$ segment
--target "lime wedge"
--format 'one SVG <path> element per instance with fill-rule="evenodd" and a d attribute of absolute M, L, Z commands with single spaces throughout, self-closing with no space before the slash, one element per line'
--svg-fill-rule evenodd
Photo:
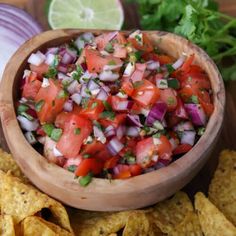
<path fill-rule="evenodd" d="M 119 0 L 58 0 L 52 0 L 52 1 L 49 7 L 48 20 L 50 25 L 53 29 L 64 28 L 69 28 L 92 29 L 100 29 L 119 30 L 123 23 L 124 19 L 124 15 L 122 6 Z"/>

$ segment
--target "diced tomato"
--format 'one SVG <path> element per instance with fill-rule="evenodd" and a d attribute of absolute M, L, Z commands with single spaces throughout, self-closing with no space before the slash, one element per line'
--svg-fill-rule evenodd
<path fill-rule="evenodd" d="M 123 45 L 127 43 L 127 40 L 124 34 L 125 33 L 119 32 L 118 32 L 115 38 L 115 41 L 116 39 L 119 44 L 123 44 Z"/>
<path fill-rule="evenodd" d="M 182 119 L 188 119 L 188 115 L 184 107 L 182 100 L 178 97 L 177 98 L 177 106 L 173 113 L 173 115 Z"/>
<path fill-rule="evenodd" d="M 191 150 L 192 148 L 192 146 L 188 144 L 181 144 L 177 147 L 176 148 L 173 152 L 174 155 L 178 155 L 183 154 Z"/>
<path fill-rule="evenodd" d="M 135 49 L 140 50 L 146 52 L 152 52 L 153 50 L 154 49 L 152 44 L 147 34 L 145 33 L 142 34 L 143 41 L 141 45 L 137 40 L 137 39 L 128 37 L 128 42 L 130 42 L 133 46 Z"/>
<path fill-rule="evenodd" d="M 114 168 L 117 164 L 119 160 L 119 157 L 115 156 L 113 157 L 112 157 L 106 160 L 105 164 L 104 165 L 104 169 L 110 169 Z"/>
<path fill-rule="evenodd" d="M 134 165 L 130 165 L 129 168 L 132 176 L 136 176 L 141 174 L 142 172 L 142 167 L 141 166 L 137 164 L 132 164 Z"/>
<path fill-rule="evenodd" d="M 143 109 L 143 107 L 137 103 L 135 102 L 132 107 L 131 109 L 131 113 L 136 114 L 140 114 L 142 109 Z"/>
<path fill-rule="evenodd" d="M 92 131 L 92 122 L 87 119 L 81 116 L 68 113 L 68 117 L 64 118 L 66 122 L 64 125 L 64 128 L 63 133 L 57 144 L 57 146 L 58 150 L 62 153 L 64 157 L 68 158 L 72 158 L 78 155 L 84 140 L 89 136 Z"/>
<path fill-rule="evenodd" d="M 195 89 L 190 86 L 186 86 L 180 90 L 179 93 L 181 98 L 184 102 L 188 102 L 190 98 L 194 95 L 195 96 L 197 96 L 197 91 L 196 93 Z"/>
<path fill-rule="evenodd" d="M 214 106 L 211 101 L 211 99 L 209 93 L 205 90 L 199 90 L 198 95 L 198 97 L 199 101 L 208 117 L 210 117 L 214 110 Z"/>
<path fill-rule="evenodd" d="M 121 98 L 117 96 L 111 96 L 110 98 L 112 109 L 116 111 L 126 111 L 130 109 L 129 108 L 128 106 L 124 106 L 124 109 L 122 110 L 121 102 L 122 103 L 129 103 L 127 99 L 125 98 Z"/>
<path fill-rule="evenodd" d="M 47 73 L 49 69 L 49 65 L 45 63 L 40 64 L 42 65 L 36 66 L 32 64 L 30 64 L 30 70 L 36 73 L 38 74 L 36 75 L 40 78 L 43 78 L 43 74 Z"/>
<path fill-rule="evenodd" d="M 172 152 L 172 147 L 169 141 L 166 136 L 162 135 L 161 134 L 160 141 L 161 143 L 157 145 L 158 154 L 160 158 L 160 159 L 167 160 L 171 160 Z"/>
<path fill-rule="evenodd" d="M 211 84 L 207 76 L 203 74 L 187 74 L 188 77 L 184 80 L 181 81 L 181 86 L 182 88 L 188 85 L 197 89 L 209 89 L 211 88 Z"/>
<path fill-rule="evenodd" d="M 132 73 L 131 77 L 131 81 L 134 83 L 138 81 L 141 81 L 143 79 L 146 68 L 146 64 L 136 63 L 135 67 L 135 71 Z"/>
<path fill-rule="evenodd" d="M 187 59 L 183 64 L 180 69 L 183 73 L 188 73 L 190 69 L 191 64 L 192 65 L 195 55 L 194 54 L 190 55 Z"/>
<path fill-rule="evenodd" d="M 103 71 L 103 68 L 105 65 L 112 64 L 110 63 L 114 64 L 119 65 L 117 64 L 122 64 L 122 62 L 120 59 L 113 56 L 103 56 L 97 51 L 92 49 L 86 48 L 85 49 L 85 53 L 86 61 L 88 69 L 89 72 L 92 73 L 96 72 L 99 73 Z"/>
<path fill-rule="evenodd" d="M 127 57 L 127 49 L 123 46 L 119 44 L 114 44 L 114 49 L 113 56 L 119 58 L 123 58 L 123 59 Z"/>
<path fill-rule="evenodd" d="M 47 87 L 41 87 L 35 98 L 36 105 L 37 103 L 41 103 L 41 105 L 38 111 L 37 112 L 38 117 L 41 123 L 52 123 L 55 119 L 56 117 L 63 109 L 64 104 L 67 98 L 67 96 L 60 96 L 60 94 L 63 90 L 62 86 L 58 83 L 58 81 L 51 79 L 49 79 L 49 86 Z"/>
<path fill-rule="evenodd" d="M 170 111 L 174 111 L 177 106 L 178 102 L 177 103 L 177 98 L 176 94 L 177 95 L 175 90 L 171 88 L 166 88 L 168 89 L 160 89 L 160 100 L 167 104 L 167 110 Z"/>
<path fill-rule="evenodd" d="M 117 114 L 114 119 L 108 119 L 110 118 L 103 119 L 99 119 L 99 122 L 102 126 L 107 127 L 111 125 L 116 128 L 120 125 L 124 123 L 126 119 L 126 116 L 128 115 L 124 114 Z"/>
<path fill-rule="evenodd" d="M 115 179 L 125 179 L 131 177 L 131 173 L 128 165 L 120 164 L 116 166 L 113 168 L 117 170 L 113 172 L 119 172 L 117 173 L 112 177 Z"/>
<path fill-rule="evenodd" d="M 174 59 L 167 55 L 162 54 L 164 55 L 158 55 L 157 58 L 158 62 L 159 61 L 161 65 L 169 64 L 173 63 Z"/>
<path fill-rule="evenodd" d="M 156 103 L 160 96 L 160 90 L 153 84 L 147 80 L 144 79 L 141 81 L 136 83 L 135 89 L 131 97 L 142 106 L 148 106 L 153 104 Z M 136 84 L 138 83 L 138 85 Z"/>
<path fill-rule="evenodd" d="M 104 164 L 101 160 L 94 158 L 88 158 L 86 159 L 82 159 L 81 163 L 78 166 L 75 172 L 75 175 L 78 176 L 85 176 L 90 172 L 91 172 L 95 175 L 99 174 L 102 171 Z"/>
<path fill-rule="evenodd" d="M 29 77 L 25 79 L 25 83 L 23 87 L 22 96 L 23 97 L 27 99 L 32 99 L 34 100 L 36 96 L 39 91 L 40 87 L 41 89 L 42 82 L 37 79 L 37 74 L 35 72 L 31 72 L 30 76 Z"/>
<path fill-rule="evenodd" d="M 80 113 L 82 115 L 92 120 L 97 120 L 99 117 L 100 113 L 102 113 L 104 109 L 104 106 L 101 100 L 94 99 L 90 99 L 86 108 L 83 108 Z"/>
<path fill-rule="evenodd" d="M 128 96 L 131 96 L 134 90 L 133 84 L 129 81 L 123 81 L 121 86 L 121 90 L 125 92 Z"/>
<path fill-rule="evenodd" d="M 166 114 L 166 119 L 168 126 L 169 127 L 171 128 L 178 124 L 178 123 L 183 119 L 179 117 L 174 114 L 174 112 L 170 112 Z"/>
<path fill-rule="evenodd" d="M 111 156 L 106 147 L 106 145 L 98 141 L 93 141 L 92 143 L 84 145 L 82 149 L 82 150 L 81 154 L 82 156 L 87 154 L 98 159 L 100 159 L 104 161 L 108 160 L 110 157 Z"/>

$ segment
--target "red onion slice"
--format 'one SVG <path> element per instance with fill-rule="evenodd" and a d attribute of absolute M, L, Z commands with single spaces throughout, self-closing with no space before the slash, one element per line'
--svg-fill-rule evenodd
<path fill-rule="evenodd" d="M 107 145 L 107 147 L 109 151 L 112 155 L 116 155 L 123 149 L 124 145 L 115 137 L 114 138 L 110 140 L 110 141 Z"/>
<path fill-rule="evenodd" d="M 199 126 L 204 126 L 206 125 L 206 121 L 207 121 L 206 115 L 200 104 L 185 104 L 184 106 L 192 121 L 194 125 Z"/>
<path fill-rule="evenodd" d="M 126 135 L 132 137 L 138 137 L 139 136 L 140 128 L 136 126 L 130 126 L 132 127 L 128 127 L 126 130 Z"/>
<path fill-rule="evenodd" d="M 138 115 L 134 115 L 128 114 L 127 117 L 127 123 L 131 125 L 137 126 L 138 127 L 142 127 L 143 126 L 140 121 L 140 119 Z"/>
<path fill-rule="evenodd" d="M 163 102 L 159 102 L 155 104 L 150 111 L 147 117 L 145 122 L 147 123 L 145 124 L 152 126 L 153 124 L 156 120 L 161 121 L 163 120 L 167 110 L 167 105 Z"/>
<path fill-rule="evenodd" d="M 33 53 L 31 54 L 27 61 L 29 63 L 33 65 L 38 66 L 44 62 L 46 58 L 46 56 L 39 51 L 35 53 Z"/>

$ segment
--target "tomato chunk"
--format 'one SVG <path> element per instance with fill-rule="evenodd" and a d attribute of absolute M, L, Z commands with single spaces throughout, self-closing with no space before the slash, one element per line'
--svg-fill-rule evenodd
<path fill-rule="evenodd" d="M 160 90 L 160 100 L 161 100 L 165 103 L 167 104 L 167 109 L 168 111 L 172 111 L 176 109 L 178 102 L 177 103 L 177 98 L 176 94 L 177 95 L 175 90 L 171 88 L 166 88 L 168 89 L 164 89 Z"/>
<path fill-rule="evenodd" d="M 63 134 L 62 135 L 57 144 L 57 149 L 62 153 L 64 157 L 68 158 L 72 158 L 78 155 L 84 140 L 89 136 L 92 131 L 92 125 L 91 121 L 81 116 L 73 114 L 68 113 L 66 119 L 65 117 L 66 122 L 64 126 Z"/>
<path fill-rule="evenodd" d="M 43 74 L 47 73 L 49 69 L 49 65 L 45 63 L 40 64 L 42 65 L 36 66 L 32 64 L 30 64 L 30 70 L 36 73 L 39 78 L 43 78 Z"/>
<path fill-rule="evenodd" d="M 90 99 L 86 107 L 81 110 L 80 114 L 92 120 L 97 120 L 99 117 L 101 112 L 102 113 L 104 109 L 104 106 L 101 100 L 94 99 Z"/>

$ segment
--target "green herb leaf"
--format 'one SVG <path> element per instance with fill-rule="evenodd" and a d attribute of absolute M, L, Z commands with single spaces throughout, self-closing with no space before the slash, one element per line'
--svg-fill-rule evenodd
<path fill-rule="evenodd" d="M 53 124 L 44 124 L 42 127 L 44 132 L 50 137 L 54 128 L 55 128 Z"/>
<path fill-rule="evenodd" d="M 51 139 L 57 142 L 57 140 L 58 142 L 62 134 L 62 129 L 56 128 L 54 128 L 51 133 Z"/>
<path fill-rule="evenodd" d="M 52 67 L 50 67 L 47 73 L 44 74 L 45 79 L 46 78 L 49 78 L 54 79 L 56 76 L 58 72 L 56 68 Z"/>
<path fill-rule="evenodd" d="M 75 127 L 74 132 L 75 135 L 79 135 L 81 133 L 81 129 L 80 128 L 76 128 Z"/>
<path fill-rule="evenodd" d="M 98 106 L 98 102 L 93 102 L 91 106 L 92 109 L 96 108 Z"/>
<path fill-rule="evenodd" d="M 192 95 L 190 98 L 190 102 L 189 100 L 190 103 L 199 104 L 199 101 L 197 96 L 196 95 Z"/>
<path fill-rule="evenodd" d="M 107 111 L 112 111 L 112 108 L 110 104 L 106 101 L 102 101 L 104 106 Z"/>
<path fill-rule="evenodd" d="M 20 104 L 17 109 L 17 113 L 20 114 L 23 112 L 25 112 L 30 108 L 28 106 L 24 104 Z"/>
<path fill-rule="evenodd" d="M 100 116 L 100 118 L 107 118 L 113 120 L 114 120 L 115 116 L 115 113 L 112 111 L 103 111 Z"/>
<path fill-rule="evenodd" d="M 175 70 L 171 64 L 166 64 L 166 67 L 169 74 L 172 74 Z"/>
<path fill-rule="evenodd" d="M 109 53 L 113 53 L 114 51 L 113 45 L 109 42 L 109 44 L 108 42 L 105 48 L 105 52 L 106 51 Z"/>
<path fill-rule="evenodd" d="M 87 175 L 79 178 L 79 181 L 80 185 L 85 187 L 86 186 L 92 181 L 93 174 L 91 173 L 90 173 Z"/>
<path fill-rule="evenodd" d="M 83 154 L 83 158 L 86 159 L 90 158 L 92 156 L 89 154 Z"/>
<path fill-rule="evenodd" d="M 35 105 L 35 110 L 38 112 L 40 112 L 45 103 L 45 101 L 43 100 L 38 101 Z"/>
<path fill-rule="evenodd" d="M 175 89 L 179 89 L 180 88 L 180 84 L 178 80 L 174 78 L 175 79 L 171 79 L 167 80 L 168 86 L 169 87 Z"/>
<path fill-rule="evenodd" d="M 77 166 L 75 165 L 71 165 L 66 169 L 69 171 L 74 173 L 77 168 Z"/>
<path fill-rule="evenodd" d="M 63 89 L 61 90 L 60 90 L 57 96 L 57 98 L 66 98 L 68 96 L 68 92 L 67 92 Z"/>

